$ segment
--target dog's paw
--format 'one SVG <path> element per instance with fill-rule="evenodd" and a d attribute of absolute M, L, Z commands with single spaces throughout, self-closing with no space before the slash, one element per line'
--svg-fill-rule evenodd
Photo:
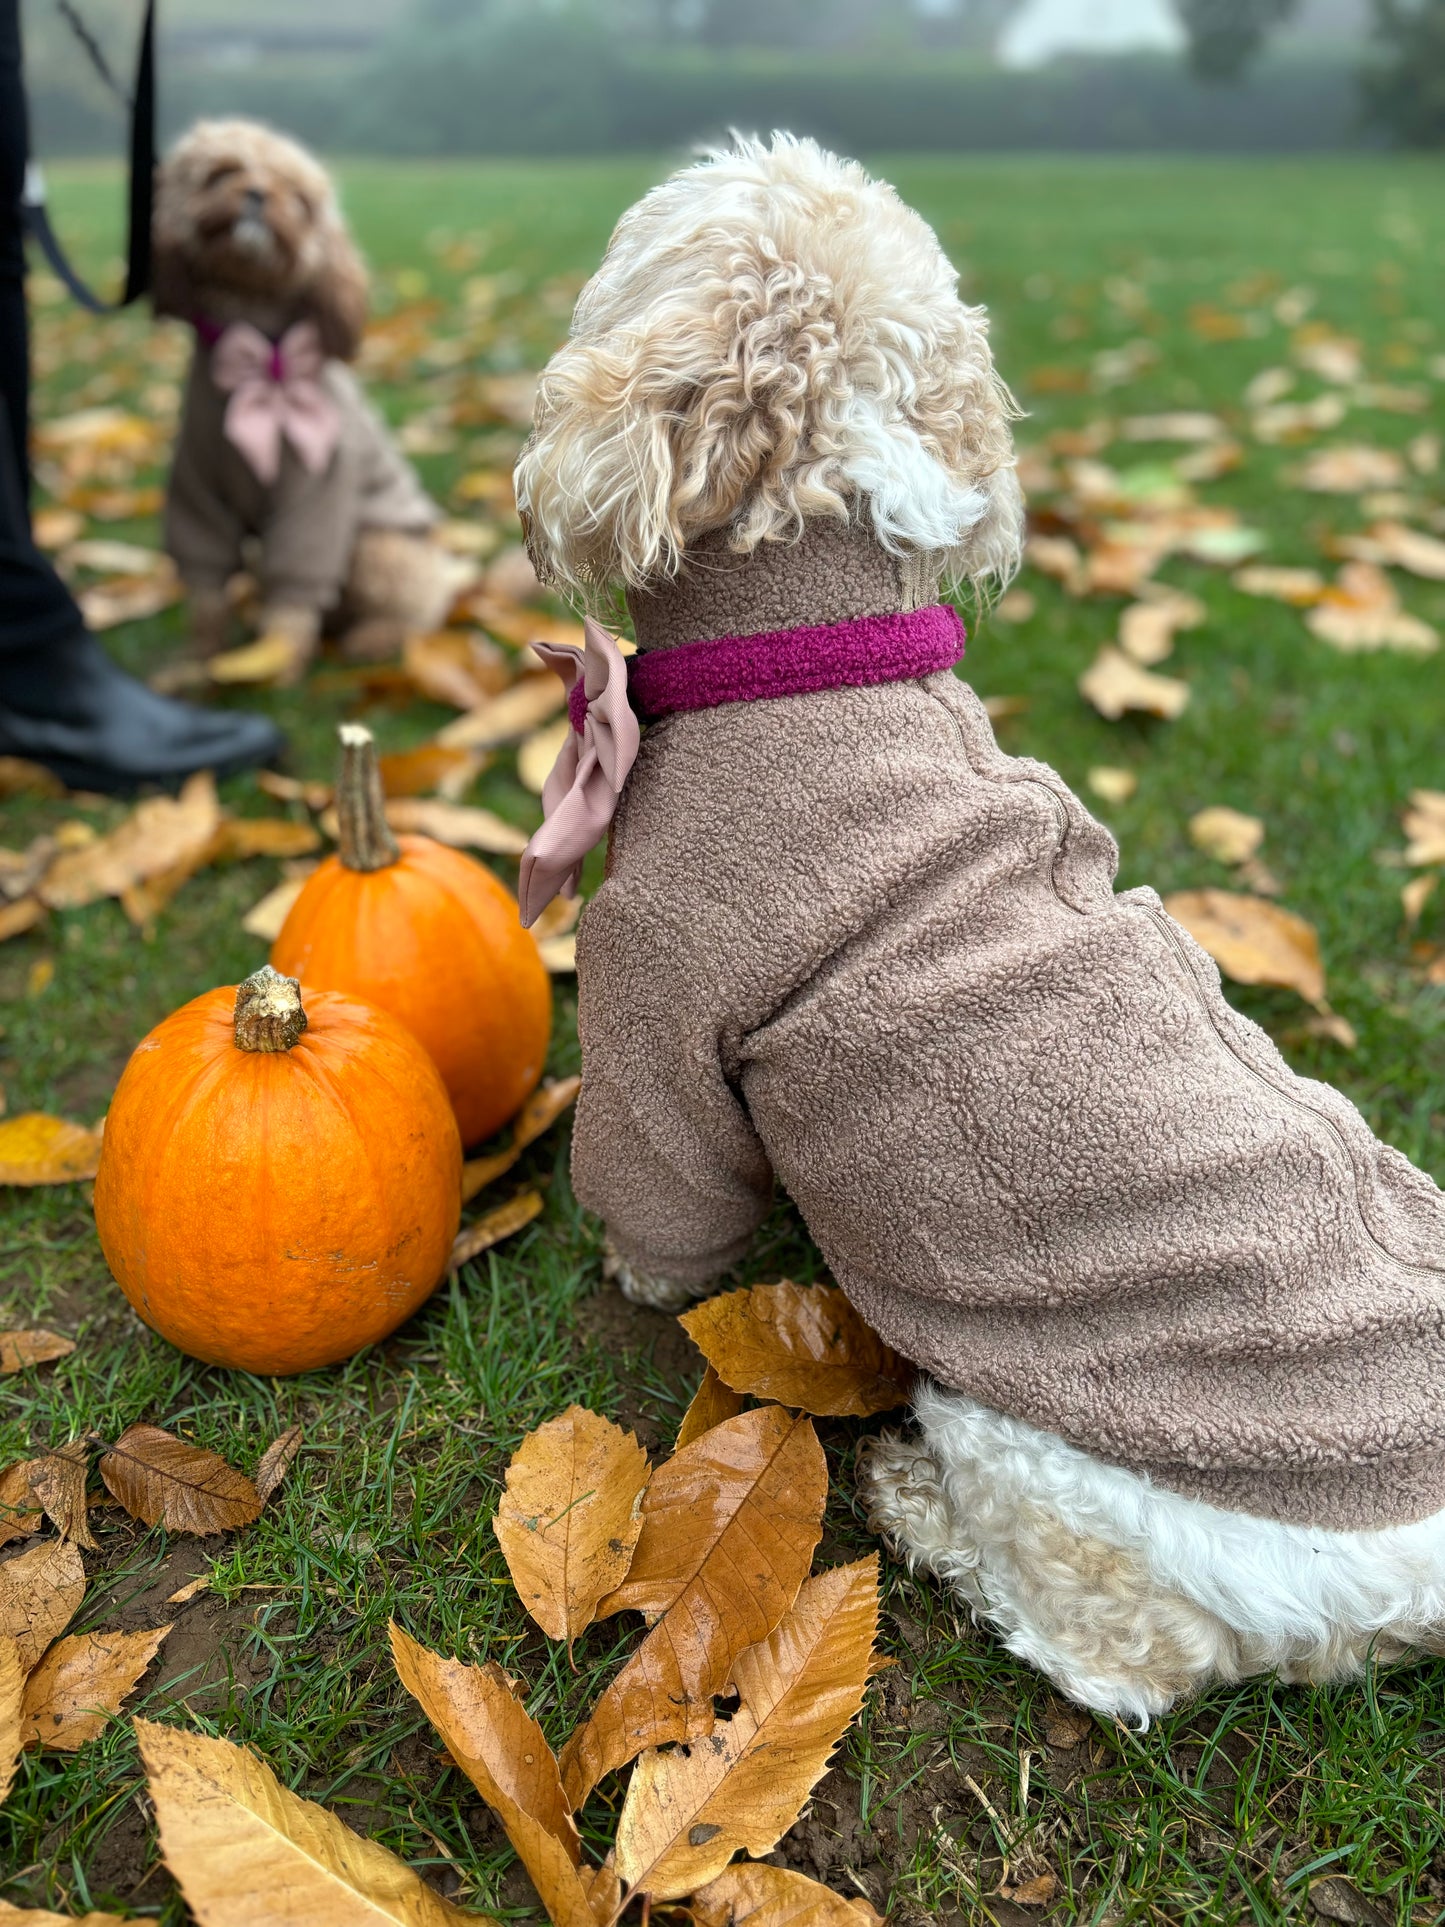
<path fill-rule="evenodd" d="M 604 1278 L 617 1284 L 624 1297 L 634 1304 L 663 1312 L 676 1312 L 684 1309 L 701 1295 L 698 1288 L 678 1281 L 655 1277 L 636 1268 L 608 1242 L 603 1267 Z"/>

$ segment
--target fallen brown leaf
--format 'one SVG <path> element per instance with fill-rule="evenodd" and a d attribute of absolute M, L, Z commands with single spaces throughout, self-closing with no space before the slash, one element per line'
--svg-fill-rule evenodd
<path fill-rule="evenodd" d="M 64 1183 L 94 1178 L 99 1162 L 100 1134 L 77 1124 L 36 1112 L 28 1112 L 0 1121 L 0 1184 L 28 1186 Z"/>
<path fill-rule="evenodd" d="M 64 549 L 82 534 L 85 524 L 84 517 L 72 509 L 48 505 L 35 510 L 32 522 L 32 534 L 37 546 L 52 552 Z"/>
<path fill-rule="evenodd" d="M 1437 874 L 1427 874 L 1412 879 L 1400 889 L 1402 908 L 1407 928 L 1411 928 L 1419 922 L 1428 901 L 1435 889 L 1439 879 Z"/>
<path fill-rule="evenodd" d="M 1413 791 L 1402 817 L 1403 826 L 1409 841 L 1404 860 L 1411 866 L 1445 864 L 1445 793 L 1421 789 Z"/>
<path fill-rule="evenodd" d="M 46 1910 L 19 1909 L 0 1899 L 0 1927 L 156 1927 L 155 1916 L 120 1916 L 108 1913 L 88 1912 L 82 1916 L 62 1915 Z"/>
<path fill-rule="evenodd" d="M 63 568 L 82 568 L 101 575 L 170 575 L 175 571 L 172 559 L 164 551 L 110 538 L 91 538 L 75 541 L 68 545 L 59 559 Z"/>
<path fill-rule="evenodd" d="M 0 1332 L 0 1374 L 15 1373 L 26 1367 L 53 1361 L 74 1352 L 76 1348 L 73 1340 L 43 1329 L 23 1331 Z"/>
<path fill-rule="evenodd" d="M 1046 1871 L 1028 1879 L 1001 1887 L 999 1895 L 1018 1906 L 1026 1908 L 1043 1908 L 1051 1904 L 1059 1890 L 1059 1881 L 1052 1872 Z"/>
<path fill-rule="evenodd" d="M 278 884 L 255 903 L 242 920 L 242 928 L 249 934 L 273 944 L 305 884 L 306 876 L 314 866 L 308 865 L 305 873 L 287 878 Z"/>
<path fill-rule="evenodd" d="M 23 1743 L 22 1716 L 27 1673 L 16 1638 L 7 1634 L 0 1634 L 0 1806 L 8 1796 Z"/>
<path fill-rule="evenodd" d="M 467 1921 L 474 1927 L 495 1927 L 481 1915 L 463 1914 L 429 1888 L 405 1863 L 374 1842 L 356 1835 L 329 1811 L 290 1792 L 254 1753 L 228 1742 L 139 1719 L 134 1721 L 158 1826 L 162 1856 L 195 1916 L 209 1927 L 262 1927 L 262 1922 L 311 1927 L 442 1927 Z"/>
<path fill-rule="evenodd" d="M 1212 956 L 1224 974 L 1241 983 L 1293 988 L 1310 1003 L 1321 1004 L 1325 995 L 1325 977 L 1316 932 L 1303 918 L 1261 898 L 1212 889 L 1178 892 L 1164 899 L 1164 908 Z"/>
<path fill-rule="evenodd" d="M 828 1474 L 813 1424 L 773 1404 L 717 1425 L 654 1472 L 644 1500 L 643 1526 L 626 1582 L 599 1604 L 602 1616 L 626 1609 L 641 1610 L 653 1628 L 598 1700 L 587 1722 L 573 1733 L 561 1757 L 564 1784 L 575 1808 L 600 1778 L 649 1747 L 701 1738 L 713 1730 L 713 1696 L 723 1690 L 738 1654 L 770 1633 L 793 1603 L 819 1541 Z M 737 1582 L 740 1569 L 750 1576 L 746 1587 Z"/>
<path fill-rule="evenodd" d="M 398 832 L 423 834 L 454 847 L 479 850 L 485 853 L 518 856 L 525 850 L 529 836 L 487 809 L 458 804 L 440 798 L 404 797 L 389 801 L 386 807 L 387 822 Z"/>
<path fill-rule="evenodd" d="M 298 1424 L 287 1429 L 267 1447 L 258 1464 L 254 1482 L 257 1497 L 263 1506 L 280 1486 L 301 1448 L 303 1441 L 303 1430 Z"/>
<path fill-rule="evenodd" d="M 305 666 L 305 653 L 294 637 L 283 632 L 267 632 L 250 643 L 212 656 L 205 665 L 210 680 L 222 686 L 244 686 L 289 685 L 299 677 Z"/>
<path fill-rule="evenodd" d="M 513 662 L 500 647 L 487 638 L 464 631 L 446 631 L 407 638 L 402 657 L 403 670 L 418 692 L 426 698 L 467 711 L 473 711 L 504 690 L 515 675 Z"/>
<path fill-rule="evenodd" d="M 99 1736 L 141 1677 L 172 1627 L 168 1624 L 158 1629 L 133 1632 L 93 1632 L 62 1638 L 44 1655 L 27 1682 L 23 1713 L 22 1744 L 56 1750 L 75 1750 Z"/>
<path fill-rule="evenodd" d="M 185 1604 L 203 1592 L 208 1591 L 211 1586 L 211 1575 L 207 1573 L 193 1579 L 168 1596 L 165 1603 L 175 1605 Z"/>
<path fill-rule="evenodd" d="M 1046 1711 L 1044 1718 L 1044 1736 L 1049 1746 L 1057 1748 L 1073 1748 L 1087 1738 L 1093 1729 L 1093 1716 L 1081 1708 L 1056 1701 Z"/>
<path fill-rule="evenodd" d="M 1296 606 L 1309 606 L 1320 600 L 1326 588 L 1325 577 L 1314 568 L 1261 565 L 1250 565 L 1236 571 L 1230 580 L 1237 589 L 1252 596 L 1283 601 Z"/>
<path fill-rule="evenodd" d="M 1189 685 L 1177 679 L 1157 675 L 1141 667 L 1116 647 L 1107 644 L 1099 653 L 1091 667 L 1080 676 L 1078 686 L 1081 693 L 1106 719 L 1117 720 L 1128 710 L 1141 711 L 1166 719 L 1178 718 L 1190 699 Z"/>
<path fill-rule="evenodd" d="M 1216 415 L 1199 411 L 1176 411 L 1125 418 L 1119 425 L 1120 434 L 1126 440 L 1138 442 L 1166 441 L 1177 442 L 1207 442 L 1224 438 L 1228 433 L 1225 423 Z"/>
<path fill-rule="evenodd" d="M 1106 802 L 1118 804 L 1128 801 L 1136 793 L 1138 786 L 1138 775 L 1128 768 L 1109 766 L 1097 766 L 1087 771 L 1086 780 L 1089 788 Z"/>
<path fill-rule="evenodd" d="M 533 1882 L 554 1927 L 596 1927 L 582 1861 L 580 1840 L 559 1776 L 557 1762 L 542 1733 L 494 1664 L 471 1666 L 430 1653 L 392 1623 L 391 1645 L 398 1676 L 438 1730 L 451 1756 L 494 1811 Z"/>
<path fill-rule="evenodd" d="M 743 1396 L 724 1383 L 710 1363 L 706 1367 L 700 1384 L 683 1417 L 674 1449 L 680 1451 L 717 1425 L 736 1416 L 742 1410 Z"/>
<path fill-rule="evenodd" d="M 77 600 L 88 627 L 95 631 L 103 631 L 127 622 L 147 619 L 178 603 L 184 592 L 180 580 L 172 568 L 146 576 L 131 574 L 118 575 L 80 592 Z"/>
<path fill-rule="evenodd" d="M 716 1879 L 691 1897 L 690 1910 L 698 1927 L 874 1927 L 880 1918 L 866 1901 L 847 1899 L 801 1873 L 767 1864 L 744 1861 L 725 1868 Z"/>
<path fill-rule="evenodd" d="M 149 1525 L 163 1524 L 167 1529 L 203 1536 L 252 1523 L 261 1511 L 261 1500 L 253 1483 L 218 1455 L 177 1438 L 160 1428 L 144 1424 L 131 1425 L 100 1459 L 99 1472 L 107 1489 L 131 1515 Z"/>
<path fill-rule="evenodd" d="M 50 867 L 38 890 L 42 900 L 53 908 L 77 908 L 113 895 L 199 856 L 209 845 L 221 819 L 213 777 L 204 770 L 188 779 L 177 798 L 158 796 L 145 798 L 115 830 L 80 849 L 62 853 Z"/>
<path fill-rule="evenodd" d="M 259 789 L 276 800 L 284 802 L 301 802 L 316 815 L 326 809 L 333 799 L 332 785 L 323 782 L 302 780 L 273 770 L 263 769 L 255 773 L 254 781 Z"/>
<path fill-rule="evenodd" d="M 571 732 L 572 725 L 569 717 L 564 716 L 544 726 L 524 739 L 517 749 L 517 776 L 522 785 L 534 794 L 540 796 L 555 762 Z"/>
<path fill-rule="evenodd" d="M 384 795 L 391 799 L 416 797 L 439 793 L 451 800 L 462 794 L 486 763 L 482 754 L 461 749 L 450 749 L 435 743 L 424 743 L 415 749 L 378 756 L 378 763 Z"/>
<path fill-rule="evenodd" d="M 445 746 L 474 749 L 497 747 L 525 737 L 565 706 L 566 693 L 560 678 L 548 670 L 537 674 L 526 674 L 500 694 L 464 714 L 438 732 L 437 741 Z"/>
<path fill-rule="evenodd" d="M 1374 525 L 1369 533 L 1384 563 L 1400 567 L 1427 580 L 1445 581 L 1445 541 L 1398 522 L 1385 521 Z"/>
<path fill-rule="evenodd" d="M 88 1503 L 86 1491 L 89 1469 L 89 1448 L 84 1440 L 75 1440 L 39 1456 L 31 1462 L 31 1492 L 64 1539 L 71 1539 L 84 1548 L 95 1549 L 96 1543 L 89 1530 L 87 1517 Z"/>
<path fill-rule="evenodd" d="M 484 1251 L 514 1234 L 539 1215 L 543 1208 L 543 1199 L 538 1191 L 528 1191 L 519 1194 L 459 1231 L 453 1245 L 448 1270 L 455 1271 Z"/>
<path fill-rule="evenodd" d="M 0 799 L 21 795 L 29 795 L 46 798 L 59 798 L 66 794 L 65 785 L 48 768 L 21 758 L 5 755 L 0 757 Z"/>
<path fill-rule="evenodd" d="M 34 929 L 42 921 L 45 914 L 45 907 L 37 898 L 32 896 L 0 906 L 0 942 Z"/>
<path fill-rule="evenodd" d="M 804 1287 L 785 1281 L 717 1295 L 682 1314 L 679 1321 L 719 1375 L 734 1391 L 768 1399 L 819 1416 L 869 1416 L 907 1403 L 915 1373 L 867 1326 L 838 1287 L 827 1285 Z"/>
<path fill-rule="evenodd" d="M 538 940 L 537 945 L 538 952 L 549 974 L 559 976 L 575 974 L 577 966 L 576 935 L 566 934 Z"/>
<path fill-rule="evenodd" d="M 632 1435 L 597 1414 L 575 1405 L 525 1437 L 506 1470 L 504 1495 L 492 1525 L 521 1604 L 549 1638 L 570 1643 L 595 1619 L 599 1601 L 624 1581 L 642 1525 L 641 1503 L 650 1470 L 647 1456 Z"/>
<path fill-rule="evenodd" d="M 220 823 L 205 853 L 206 862 L 242 860 L 260 856 L 292 858 L 306 855 L 321 848 L 321 836 L 312 824 L 278 817 L 228 818 Z"/>
<path fill-rule="evenodd" d="M 1297 485 L 1313 492 L 1355 494 L 1363 490 L 1395 487 L 1405 476 L 1404 459 L 1396 451 L 1360 444 L 1348 444 L 1317 450 L 1306 458 L 1294 478 Z"/>
<path fill-rule="evenodd" d="M 48 1646 L 63 1633 L 84 1598 L 86 1579 L 79 1551 L 70 1540 L 49 1539 L 0 1563 L 0 1634 L 16 1642 L 26 1674 L 33 1669 Z"/>
<path fill-rule="evenodd" d="M 1352 1882 L 1339 1875 L 1329 1875 L 1310 1881 L 1308 1897 L 1312 1910 L 1322 1919 L 1346 1924 L 1346 1927 L 1390 1927 L 1399 1918 L 1394 1909 L 1362 1894 Z"/>
<path fill-rule="evenodd" d="M 878 1561 L 875 1555 L 805 1582 L 793 1607 L 769 1636 L 736 1656 L 730 1675 L 741 1705 L 705 1746 L 646 1751 L 633 1771 L 617 1832 L 616 1863 L 627 1888 L 651 1893 L 654 1902 L 686 1896 L 716 1877 L 740 1848 L 757 1858 L 771 1851 L 793 1823 L 841 1737 L 861 1707 L 872 1663 L 878 1612 Z"/>
<path fill-rule="evenodd" d="M 9 1466 L 0 1472 L 0 1548 L 15 1538 L 28 1536 L 39 1527 L 43 1515 L 34 1502 L 30 1484 L 34 1461 L 23 1461 Z"/>
<path fill-rule="evenodd" d="M 1261 820 L 1226 806 L 1215 806 L 1198 812 L 1190 819 L 1188 827 L 1191 842 L 1207 855 L 1224 864 L 1242 864 L 1255 855 L 1264 838 L 1265 826 Z"/>

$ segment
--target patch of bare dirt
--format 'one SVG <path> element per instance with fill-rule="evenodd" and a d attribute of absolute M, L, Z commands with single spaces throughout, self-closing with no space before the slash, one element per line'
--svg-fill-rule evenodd
<path fill-rule="evenodd" d="M 670 1447 L 674 1431 L 702 1376 L 705 1360 L 674 1314 L 656 1311 L 631 1303 L 614 1284 L 604 1283 L 575 1309 L 577 1336 L 592 1343 L 611 1362 L 621 1394 L 615 1419 L 636 1433 L 640 1443 L 653 1452 Z M 671 1389 L 676 1405 L 665 1410 L 660 1406 L 655 1381 L 659 1378 Z"/>

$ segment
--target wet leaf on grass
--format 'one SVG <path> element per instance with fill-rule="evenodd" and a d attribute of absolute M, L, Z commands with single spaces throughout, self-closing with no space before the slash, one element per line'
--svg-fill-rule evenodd
<path fill-rule="evenodd" d="M 1188 829 L 1191 842 L 1207 855 L 1224 864 L 1242 864 L 1255 855 L 1264 838 L 1265 826 L 1261 820 L 1226 806 L 1214 806 L 1196 813 L 1189 821 Z"/>
<path fill-rule="evenodd" d="M 0 1375 L 16 1373 L 27 1367 L 50 1362 L 73 1353 L 76 1348 L 73 1340 L 43 1329 L 0 1332 Z"/>
<path fill-rule="evenodd" d="M 868 1902 L 860 1898 L 847 1899 L 801 1873 L 767 1864 L 744 1861 L 725 1868 L 716 1879 L 692 1896 L 690 1909 L 697 1927 L 877 1927 L 880 1917 Z"/>
<path fill-rule="evenodd" d="M 280 1486 L 301 1448 L 303 1441 L 303 1429 L 297 1425 L 289 1428 L 274 1440 L 264 1451 L 258 1464 L 254 1482 L 257 1497 L 263 1506 Z"/>
<path fill-rule="evenodd" d="M 40 900 L 54 908 L 79 908 L 109 896 L 119 896 L 134 886 L 186 863 L 198 863 L 220 824 L 221 813 L 211 773 L 202 771 L 188 779 L 177 798 L 158 796 L 144 798 L 116 829 L 81 848 L 60 853 L 39 886 Z"/>
<path fill-rule="evenodd" d="M 0 1632 L 0 1806 L 8 1796 L 23 1743 L 22 1718 L 27 1673 L 18 1643 L 13 1636 Z"/>
<path fill-rule="evenodd" d="M 738 1415 L 743 1405 L 743 1398 L 720 1378 L 710 1362 L 706 1367 L 701 1382 L 682 1419 L 674 1450 L 680 1451 L 717 1425 Z"/>
<path fill-rule="evenodd" d="M 574 1102 L 581 1086 L 580 1076 L 559 1079 L 548 1079 L 527 1099 L 513 1124 L 511 1144 L 502 1151 L 465 1162 L 462 1174 L 462 1202 L 467 1202 L 514 1165 L 524 1149 L 547 1131 Z"/>
<path fill-rule="evenodd" d="M 167 1529 L 204 1536 L 252 1523 L 259 1515 L 262 1503 L 254 1484 L 217 1454 L 179 1439 L 160 1428 L 145 1424 L 131 1425 L 100 1459 L 99 1472 L 107 1489 L 131 1515 L 149 1525 L 163 1524 Z"/>
<path fill-rule="evenodd" d="M 679 1321 L 719 1375 L 733 1389 L 820 1416 L 870 1416 L 908 1402 L 915 1373 L 864 1322 L 839 1288 L 828 1285 L 805 1287 L 784 1281 L 718 1295 L 681 1314 Z"/>
<path fill-rule="evenodd" d="M 89 1531 L 87 1516 L 88 1504 L 86 1489 L 89 1471 L 89 1448 L 85 1440 L 75 1440 L 37 1457 L 31 1464 L 30 1482 L 32 1493 L 64 1539 L 71 1539 L 84 1548 L 95 1549 L 96 1543 Z"/>
<path fill-rule="evenodd" d="M 716 1877 L 740 1848 L 757 1858 L 771 1851 L 794 1822 L 840 1738 L 857 1715 L 872 1667 L 878 1612 L 877 1555 L 806 1581 L 793 1606 L 771 1634 L 736 1657 L 729 1677 L 741 1700 L 738 1709 L 705 1746 L 645 1751 L 633 1771 L 618 1829 L 616 1867 L 629 1888 L 650 1892 L 655 1901 L 684 1897 Z"/>
<path fill-rule="evenodd" d="M 26 1685 L 23 1716 L 23 1744 L 54 1750 L 75 1750 L 99 1736 L 146 1670 L 172 1627 L 168 1624 L 155 1630 L 94 1632 L 62 1638 L 42 1657 Z"/>
<path fill-rule="evenodd" d="M 328 1810 L 287 1790 L 256 1755 L 229 1742 L 139 1719 L 134 1721 L 158 1825 L 162 1856 L 192 1911 L 210 1927 L 259 1927 L 262 1922 L 307 1923 L 307 1927 L 441 1927 L 465 1921 L 487 1927 L 483 1916 L 462 1913 L 428 1887 L 400 1858 L 353 1832 Z"/>
<path fill-rule="evenodd" d="M 642 1525 L 641 1500 L 650 1470 L 647 1456 L 632 1434 L 576 1404 L 526 1437 L 507 1468 L 504 1493 L 492 1526 L 522 1606 L 549 1637 L 570 1644 L 596 1618 L 598 1602 L 624 1581 Z"/>
<path fill-rule="evenodd" d="M 1093 664 L 1078 678 L 1079 691 L 1102 716 L 1116 721 L 1128 711 L 1140 711 L 1164 719 L 1177 719 L 1190 700 L 1190 686 L 1179 679 L 1161 676 L 1141 667 L 1119 649 L 1109 644 L 1101 649 Z"/>
<path fill-rule="evenodd" d="M 1325 994 L 1325 976 L 1316 931 L 1306 920 L 1262 898 L 1212 889 L 1177 892 L 1164 899 L 1164 909 L 1211 955 L 1225 975 L 1240 983 L 1292 989 L 1312 1004 L 1322 1004 Z"/>
<path fill-rule="evenodd" d="M 94 1178 L 98 1167 L 101 1134 L 69 1121 L 36 1112 L 28 1112 L 0 1121 L 0 1184 L 31 1186 L 66 1183 Z"/>
<path fill-rule="evenodd" d="M 63 1633 L 83 1601 L 86 1582 L 81 1556 L 74 1543 L 64 1539 L 48 1539 L 0 1564 L 0 1634 L 15 1641 L 25 1673 L 31 1672 L 48 1646 Z"/>
<path fill-rule="evenodd" d="M 484 1251 L 514 1234 L 540 1215 L 544 1205 L 541 1194 L 534 1190 L 521 1193 L 460 1230 L 454 1242 L 449 1261 L 449 1271 L 455 1271 Z"/>
<path fill-rule="evenodd" d="M 43 1514 L 34 1502 L 30 1481 L 35 1461 L 24 1461 L 10 1465 L 0 1472 L 0 1548 L 15 1538 L 28 1536 L 39 1528 Z"/>
<path fill-rule="evenodd" d="M 575 1808 L 602 1776 L 649 1747 L 704 1738 L 713 1728 L 713 1697 L 724 1689 L 739 1653 L 767 1636 L 793 1604 L 819 1541 L 827 1486 L 825 1457 L 811 1423 L 774 1405 L 748 1412 L 713 1428 L 655 1471 L 644 1500 L 643 1525 L 626 1582 L 599 1604 L 602 1616 L 627 1608 L 641 1611 L 653 1628 L 598 1700 L 588 1720 L 572 1734 L 561 1756 L 563 1782 Z M 751 1575 L 747 1588 L 736 1582 L 740 1568 Z"/>
<path fill-rule="evenodd" d="M 474 1667 L 430 1653 L 393 1624 L 391 1628 L 392 1651 L 399 1677 L 440 1733 L 449 1753 L 500 1820 L 508 1838 L 527 1871 L 554 1927 L 596 1927 L 590 1895 L 590 1870 L 583 1868 L 580 1839 L 561 1781 L 556 1760 L 541 1731 L 493 1663 Z"/>

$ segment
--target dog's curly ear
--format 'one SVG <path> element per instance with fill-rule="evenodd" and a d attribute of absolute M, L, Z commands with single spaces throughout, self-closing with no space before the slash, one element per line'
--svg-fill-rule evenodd
<path fill-rule="evenodd" d="M 307 306 L 320 331 L 323 346 L 327 356 L 344 361 L 353 360 L 358 351 L 367 318 L 369 285 L 365 266 L 349 234 L 339 220 L 328 225 L 321 262 L 307 290 Z"/>
<path fill-rule="evenodd" d="M 151 241 L 151 300 L 154 313 L 190 322 L 195 320 L 198 309 L 196 285 L 172 222 L 163 217 L 165 210 L 161 208 L 153 225 Z"/>

